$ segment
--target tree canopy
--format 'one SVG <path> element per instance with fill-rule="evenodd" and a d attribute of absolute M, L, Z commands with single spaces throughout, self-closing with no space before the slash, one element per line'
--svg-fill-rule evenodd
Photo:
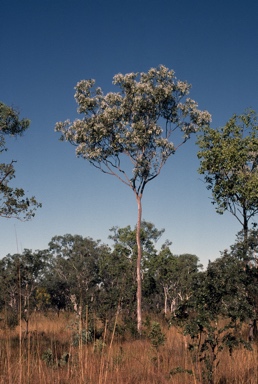
<path fill-rule="evenodd" d="M 9 163 L 0 163 L 0 216 L 7 218 L 16 218 L 24 220 L 30 220 L 35 214 L 35 210 L 42 205 L 36 201 L 35 197 L 26 198 L 24 189 L 20 188 L 13 188 L 10 184 L 15 177 L 15 171 L 14 166 L 15 160 L 13 160 Z M 19 119 L 19 113 L 14 109 L 0 102 L 0 155 L 7 151 L 6 140 L 6 136 L 15 136 L 13 137 L 21 136 L 28 127 L 30 123 L 28 119 Z"/>
<path fill-rule="evenodd" d="M 120 92 L 110 92 L 105 95 L 100 87 L 95 87 L 95 80 L 82 80 L 76 86 L 75 98 L 78 104 L 78 111 L 83 117 L 71 123 L 69 120 L 56 124 L 56 131 L 61 132 L 61 139 L 66 140 L 76 146 L 76 155 L 87 160 L 102 171 L 117 177 L 131 188 L 138 194 L 142 194 L 146 184 L 157 176 L 170 155 L 174 153 L 179 146 L 188 139 L 191 133 L 195 132 L 210 121 L 210 114 L 206 111 L 200 111 L 196 102 L 189 98 L 185 98 L 189 93 L 191 86 L 186 82 L 177 80 L 173 71 L 161 65 L 157 68 L 152 68 L 146 73 L 131 73 L 124 75 L 120 74 L 114 75 L 113 84 L 120 87 Z M 132 174 L 127 173 L 127 166 L 123 167 L 121 154 L 129 159 L 133 166 Z M 170 142 L 176 130 L 182 131 L 182 138 L 177 136 L 178 142 Z"/>
<path fill-rule="evenodd" d="M 257 115 L 253 110 L 248 110 L 243 114 L 239 115 L 235 115 L 227 122 L 225 126 L 219 129 L 214 129 L 208 126 L 205 127 L 198 139 L 200 149 L 198 156 L 201 160 L 199 172 L 205 176 L 205 180 L 207 184 L 207 188 L 212 190 L 212 199 L 218 213 L 222 214 L 226 211 L 231 212 L 241 224 L 245 232 L 247 232 L 250 219 L 254 218 L 258 211 L 258 132 Z"/>

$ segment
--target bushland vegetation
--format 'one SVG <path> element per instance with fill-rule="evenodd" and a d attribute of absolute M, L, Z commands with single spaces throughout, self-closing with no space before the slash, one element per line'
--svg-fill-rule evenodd
<path fill-rule="evenodd" d="M 258 276 L 256 255 L 257 247 L 257 229 L 249 231 L 248 243 L 243 233 L 239 234 L 235 244 L 204 270 L 195 255 L 172 255 L 170 244 L 166 239 L 158 251 L 156 243 L 164 233 L 151 223 L 143 221 L 141 227 L 141 239 L 143 246 L 142 273 L 143 293 L 143 326 L 141 334 L 137 331 L 135 262 L 137 247 L 134 227 L 112 228 L 110 237 L 113 242 L 112 247 L 95 240 L 77 235 L 56 236 L 50 241 L 48 249 L 35 251 L 25 250 L 22 254 L 8 255 L 0 261 L 0 293 L 1 315 L 0 327 L 1 349 L 1 382 L 16 383 L 129 383 L 257 383 L 257 288 Z"/>

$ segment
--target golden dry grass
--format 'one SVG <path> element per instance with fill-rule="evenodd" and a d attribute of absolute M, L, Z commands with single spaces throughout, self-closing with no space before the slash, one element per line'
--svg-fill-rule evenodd
<path fill-rule="evenodd" d="M 59 318 L 56 314 L 50 314 L 46 317 L 35 313 L 29 325 L 30 332 L 28 337 L 24 332 L 25 324 L 12 331 L 0 330 L 0 383 L 7 384 L 123 384 L 163 384 L 167 383 L 180 384 L 201 384 L 197 379 L 198 367 L 193 366 L 186 344 L 185 338 L 174 328 L 168 329 L 164 324 L 163 331 L 166 335 L 166 344 L 156 351 L 151 345 L 150 341 L 146 339 L 134 340 L 127 337 L 123 342 L 115 337 L 112 343 L 111 333 L 104 333 L 104 340 L 98 340 L 94 343 L 86 345 L 79 342 L 79 346 L 74 346 L 72 342 L 72 332 L 67 325 L 72 321 L 73 317 L 63 313 Z M 224 351 L 221 360 L 215 375 L 215 384 L 257 384 L 258 380 L 257 363 L 257 348 L 255 344 L 252 352 L 242 349 L 235 351 L 231 357 Z M 181 373 L 171 376 L 170 371 L 177 367 L 194 371 L 194 376 L 187 373 Z M 67 361 L 62 357 L 67 355 Z"/>

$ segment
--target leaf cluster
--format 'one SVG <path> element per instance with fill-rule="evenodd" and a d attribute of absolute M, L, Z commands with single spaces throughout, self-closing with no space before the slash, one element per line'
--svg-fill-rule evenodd
<path fill-rule="evenodd" d="M 233 214 L 240 222 L 243 226 L 247 227 L 248 221 L 255 216 L 258 210 L 258 133 L 257 114 L 251 110 L 247 110 L 243 115 L 235 115 L 227 122 L 225 126 L 219 129 L 214 129 L 208 126 L 204 128 L 198 138 L 198 144 L 200 148 L 198 156 L 201 161 L 199 172 L 204 175 L 207 188 L 212 190 L 213 205 L 215 203 L 217 212 L 221 214 L 227 210 Z"/>
<path fill-rule="evenodd" d="M 24 189 L 20 188 L 14 188 L 10 186 L 11 181 L 15 178 L 14 159 L 9 163 L 0 163 L 0 216 L 7 218 L 18 218 L 24 220 L 30 220 L 35 214 L 35 210 L 42 205 L 36 201 L 35 197 L 28 198 L 25 195 Z M 21 136 L 28 127 L 30 123 L 28 119 L 20 119 L 19 114 L 16 110 L 0 102 L 0 155 L 7 151 L 6 142 L 6 137 L 11 136 L 16 137 Z"/>

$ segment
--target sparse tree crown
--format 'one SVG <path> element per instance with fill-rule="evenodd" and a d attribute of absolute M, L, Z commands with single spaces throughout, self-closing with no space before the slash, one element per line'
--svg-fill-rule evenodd
<path fill-rule="evenodd" d="M 78 104 L 78 111 L 83 117 L 72 122 L 68 121 L 56 124 L 56 130 L 62 133 L 61 139 L 69 141 L 76 146 L 76 155 L 87 159 L 91 164 L 105 172 L 116 176 L 122 181 L 133 189 L 137 194 L 141 194 L 146 184 L 157 176 L 170 155 L 174 153 L 178 147 L 188 139 L 191 134 L 210 122 L 211 118 L 209 112 L 198 110 L 196 102 L 186 97 L 190 90 L 190 85 L 186 82 L 177 80 L 173 71 L 161 65 L 157 68 L 152 68 L 146 73 L 132 73 L 124 75 L 118 74 L 114 76 L 113 84 L 120 87 L 120 92 L 103 94 L 102 88 L 95 87 L 95 80 L 84 80 L 79 82 L 76 87 L 75 98 Z M 128 157 L 133 165 L 132 176 L 126 172 L 127 167 L 122 164 L 124 157 Z M 183 138 L 175 134 L 175 130 L 181 130 Z M 177 142 L 171 142 L 173 132 Z"/>

